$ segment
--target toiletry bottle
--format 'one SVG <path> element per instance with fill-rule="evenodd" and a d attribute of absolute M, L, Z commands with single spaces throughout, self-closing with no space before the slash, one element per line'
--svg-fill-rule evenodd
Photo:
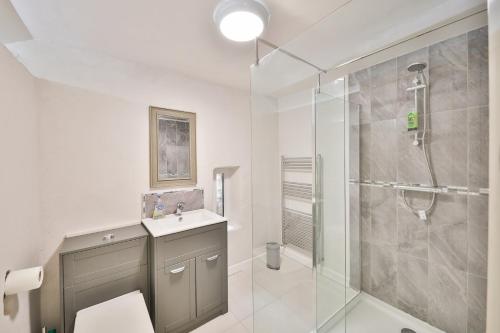
<path fill-rule="evenodd" d="M 407 117 L 407 127 L 408 131 L 414 131 L 418 129 L 418 114 L 416 110 L 411 110 L 413 111 L 408 112 Z"/>
<path fill-rule="evenodd" d="M 159 219 L 165 216 L 165 206 L 161 199 L 161 197 L 159 194 L 155 203 L 153 214 L 153 219 Z"/>

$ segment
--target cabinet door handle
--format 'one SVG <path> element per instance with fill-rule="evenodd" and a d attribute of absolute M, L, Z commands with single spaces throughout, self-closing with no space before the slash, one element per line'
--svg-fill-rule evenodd
<path fill-rule="evenodd" d="M 185 266 L 175 269 L 171 270 L 170 273 L 173 274 L 177 274 L 183 272 L 185 270 Z"/>
<path fill-rule="evenodd" d="M 210 262 L 218 259 L 219 255 L 215 255 L 210 257 L 209 257 L 205 260 L 208 262 Z"/>

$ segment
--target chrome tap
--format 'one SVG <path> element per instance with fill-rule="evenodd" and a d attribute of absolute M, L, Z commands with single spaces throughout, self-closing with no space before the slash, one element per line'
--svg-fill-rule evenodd
<path fill-rule="evenodd" d="M 175 214 L 175 215 L 180 216 L 181 216 L 184 209 L 184 207 L 185 203 L 181 201 L 177 203 L 177 208 Z"/>

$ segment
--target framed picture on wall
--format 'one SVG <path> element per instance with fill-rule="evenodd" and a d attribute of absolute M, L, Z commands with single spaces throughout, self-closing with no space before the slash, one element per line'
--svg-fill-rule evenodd
<path fill-rule="evenodd" d="M 196 155 L 196 114 L 194 113 L 167 109 L 152 106 L 149 108 L 150 118 L 150 186 L 153 188 L 176 187 L 181 186 L 194 186 L 197 182 Z"/>

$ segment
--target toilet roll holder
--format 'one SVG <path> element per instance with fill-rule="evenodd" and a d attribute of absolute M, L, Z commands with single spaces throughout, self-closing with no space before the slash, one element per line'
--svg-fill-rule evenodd
<path fill-rule="evenodd" d="M 7 270 L 5 274 L 4 281 L 4 285 L 7 280 L 7 278 L 10 272 L 10 270 Z M 5 301 L 6 296 L 5 291 L 3 293 L 3 298 Z"/>
<path fill-rule="evenodd" d="M 11 272 L 11 270 L 7 270 L 5 274 L 4 281 L 5 283 L 4 283 L 4 287 L 5 289 L 5 284 L 6 283 L 7 279 L 8 276 Z M 43 271 L 42 270 L 39 272 L 38 279 L 41 280 L 43 275 Z M 4 289 L 3 296 L 3 299 L 4 301 L 7 296 L 5 292 L 5 291 Z"/>

